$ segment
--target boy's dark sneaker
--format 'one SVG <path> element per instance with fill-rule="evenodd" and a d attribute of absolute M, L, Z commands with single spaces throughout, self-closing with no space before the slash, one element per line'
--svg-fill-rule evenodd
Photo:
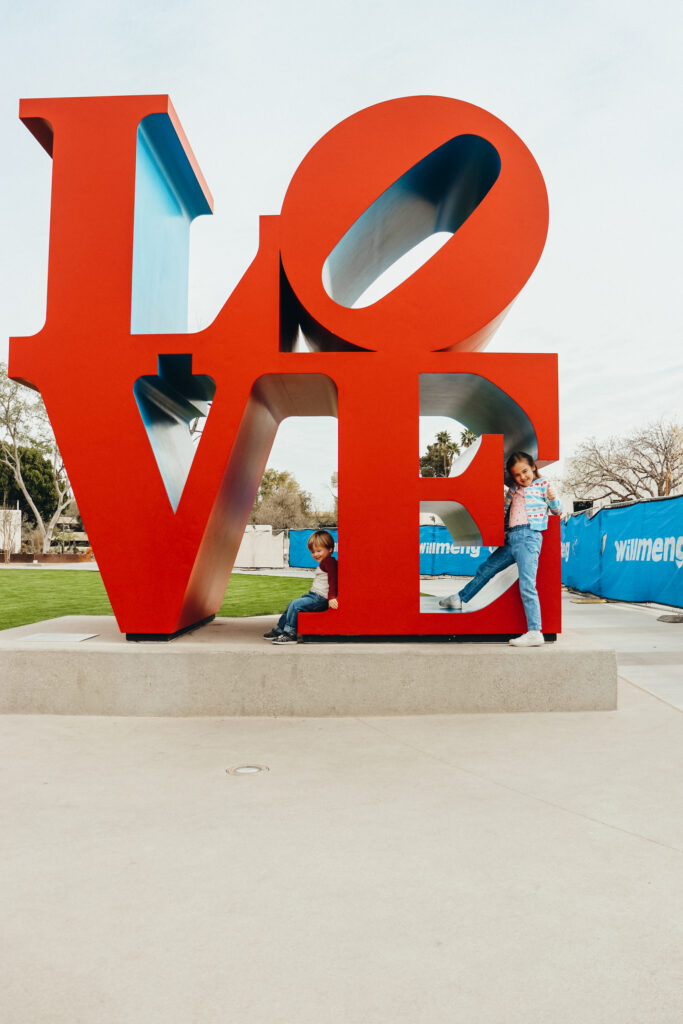
<path fill-rule="evenodd" d="M 286 632 L 278 635 L 272 640 L 272 644 L 276 644 L 297 643 L 297 636 Z"/>
<path fill-rule="evenodd" d="M 263 635 L 264 638 L 268 639 L 272 639 L 276 637 L 281 635 L 280 631 L 275 627 L 264 634 Z"/>

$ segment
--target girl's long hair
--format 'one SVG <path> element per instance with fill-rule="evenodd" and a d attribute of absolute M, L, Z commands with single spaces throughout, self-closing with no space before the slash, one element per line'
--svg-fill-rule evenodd
<path fill-rule="evenodd" d="M 506 475 L 506 481 L 508 485 L 514 483 L 511 474 L 512 467 L 518 462 L 525 462 L 531 467 L 534 472 L 534 476 L 537 480 L 540 475 L 535 461 L 531 455 L 523 451 L 518 451 L 511 453 L 505 463 Z"/>

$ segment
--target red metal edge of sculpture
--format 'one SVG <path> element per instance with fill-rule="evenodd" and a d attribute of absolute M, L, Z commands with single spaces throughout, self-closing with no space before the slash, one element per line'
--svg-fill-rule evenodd
<path fill-rule="evenodd" d="M 361 110 L 334 127 L 308 152 L 289 185 L 280 215 L 261 217 L 258 254 L 212 324 L 194 335 L 181 326 L 151 331 L 186 271 L 186 236 L 190 220 L 213 204 L 168 96 L 22 100 L 19 115 L 53 159 L 52 197 L 46 322 L 37 336 L 11 339 L 9 375 L 41 391 L 120 630 L 128 636 L 170 638 L 213 617 L 220 605 L 278 425 L 286 416 L 339 416 L 339 534 L 343 541 L 338 610 L 300 617 L 300 632 L 310 637 L 504 636 L 524 631 L 525 621 L 517 585 L 482 610 L 463 615 L 419 612 L 418 510 L 422 502 L 439 509 L 458 543 L 500 544 L 503 540 L 502 493 L 504 454 L 521 447 L 545 465 L 558 457 L 557 366 L 555 355 L 481 353 L 541 256 L 548 225 L 547 195 L 541 174 L 529 150 L 505 124 L 479 107 L 445 97 L 421 96 L 392 100 Z M 419 415 L 450 415 L 485 436 L 467 471 L 444 479 L 421 479 L 417 472 Z M 353 308 L 363 288 L 407 250 L 439 230 L 452 237 L 404 282 L 374 303 Z M 551 521 L 537 576 L 544 633 L 560 632 L 559 524 Z M 190 457 L 182 455 L 189 416 L 213 399 L 201 441 Z M 128 557 L 128 525 L 115 496 L 135 493 L 135 557 Z M 360 456 L 368 437 L 388 437 L 381 468 Z M 379 535 L 384 555 L 378 566 L 371 552 Z M 300 331 L 309 351 L 293 350 Z M 380 521 L 367 510 L 386 509 Z"/>

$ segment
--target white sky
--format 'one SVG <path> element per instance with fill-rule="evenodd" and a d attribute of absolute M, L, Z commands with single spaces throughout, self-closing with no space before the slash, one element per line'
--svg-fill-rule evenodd
<path fill-rule="evenodd" d="M 310 146 L 339 120 L 372 103 L 402 95 L 441 94 L 479 104 L 506 122 L 529 145 L 545 177 L 551 205 L 550 234 L 541 262 L 490 345 L 488 351 L 559 352 L 563 458 L 582 437 L 623 432 L 665 414 L 681 417 L 683 382 L 680 349 L 682 123 L 683 6 L 676 0 L 605 2 L 601 0 L 477 0 L 386 0 L 321 4 L 305 0 L 210 0 L 60 0 L 2 2 L 3 58 L 0 67 L 1 186 L 0 358 L 7 358 L 7 336 L 37 333 L 44 320 L 51 161 L 17 119 L 19 97 L 169 92 L 215 199 L 216 214 L 193 225 L 189 328 L 195 330 L 211 321 L 256 253 L 258 214 L 278 212 L 289 180 Z M 336 462 L 334 421 L 294 422 L 282 427 L 269 464 L 293 471 L 302 485 L 324 503 L 327 482 Z M 439 426 L 429 422 L 422 448 Z"/>

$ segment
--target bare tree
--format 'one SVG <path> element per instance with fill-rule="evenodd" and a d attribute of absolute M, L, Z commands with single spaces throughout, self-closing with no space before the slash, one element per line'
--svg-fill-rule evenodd
<path fill-rule="evenodd" d="M 9 468 L 33 515 L 42 540 L 42 553 L 48 553 L 57 521 L 71 499 L 70 486 L 59 451 L 56 444 L 42 400 L 38 394 L 7 378 L 7 365 L 0 362 L 0 461 Z M 50 465 L 58 504 L 46 523 L 26 484 L 22 473 L 21 452 L 28 447 L 40 450 Z"/>
<path fill-rule="evenodd" d="M 333 499 L 333 507 L 327 517 L 331 519 L 333 525 L 336 525 L 338 520 L 338 504 L 339 484 L 338 471 L 335 470 L 330 477 L 330 482 L 328 488 Z"/>
<path fill-rule="evenodd" d="M 611 437 L 603 441 L 591 438 L 581 443 L 573 456 L 568 461 L 563 483 L 565 489 L 580 499 L 622 501 L 647 499 L 679 492 L 683 487 L 683 430 L 675 423 L 663 419 L 654 422 L 626 437 Z"/>
<path fill-rule="evenodd" d="M 267 468 L 264 473 L 256 500 L 250 515 L 249 522 L 253 524 L 270 524 L 276 530 L 291 528 L 306 528 L 316 523 L 312 508 L 311 494 L 303 490 L 290 472 Z"/>
<path fill-rule="evenodd" d="M 0 506 L 0 549 L 3 554 L 3 559 L 5 563 L 9 563 L 11 554 L 19 550 L 21 534 L 21 514 L 18 508 L 14 509 L 7 507 L 6 495 Z"/>

